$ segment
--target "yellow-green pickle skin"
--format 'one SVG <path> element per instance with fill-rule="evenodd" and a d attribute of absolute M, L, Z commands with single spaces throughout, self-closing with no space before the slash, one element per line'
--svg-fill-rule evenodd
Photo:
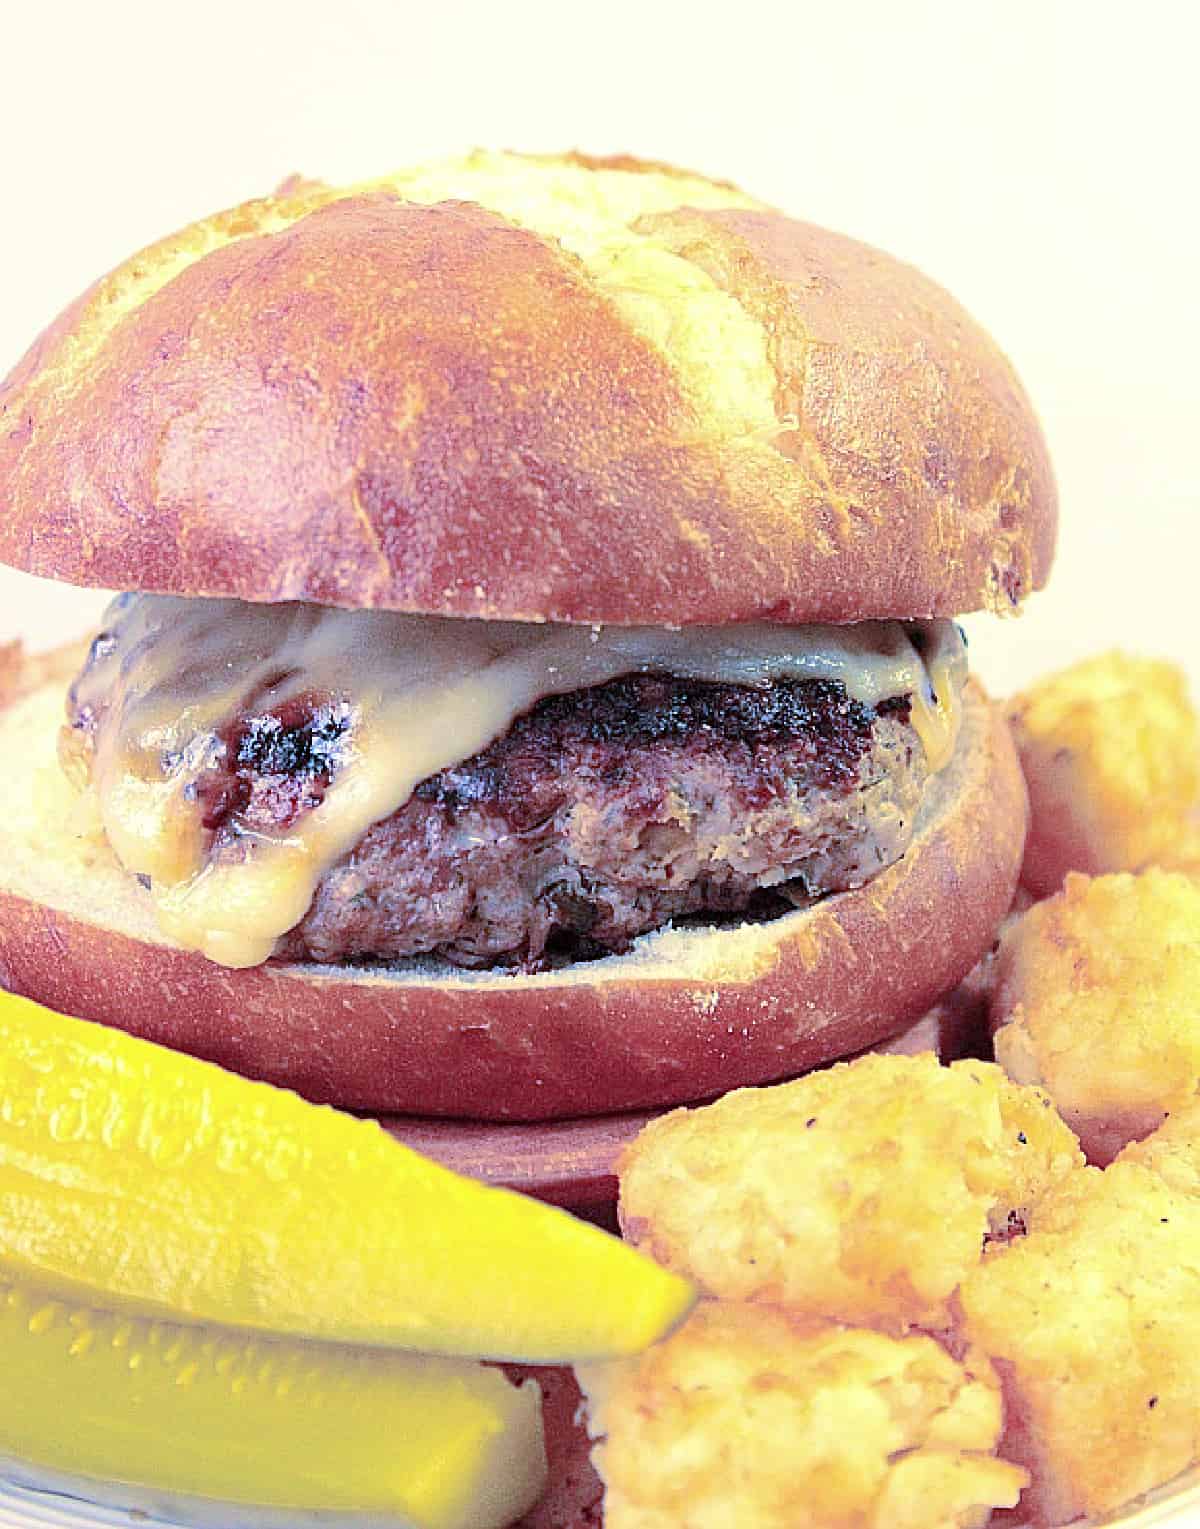
<path fill-rule="evenodd" d="M 544 1488 L 546 1465 L 537 1387 L 514 1388 L 498 1370 L 477 1364 L 374 1349 L 357 1349 L 142 1319 L 58 1300 L 31 1285 L 0 1284 L 0 1454 L 43 1472 L 245 1505 L 366 1514 L 425 1529 L 499 1529 L 527 1511 Z"/>

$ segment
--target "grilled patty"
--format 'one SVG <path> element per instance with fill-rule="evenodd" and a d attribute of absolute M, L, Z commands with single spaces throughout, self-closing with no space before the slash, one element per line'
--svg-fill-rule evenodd
<path fill-rule="evenodd" d="M 861 884 L 904 852 L 925 774 L 924 757 L 901 702 L 880 713 L 848 700 L 840 684 L 822 681 L 782 683 L 764 692 L 640 675 L 540 703 L 487 750 L 424 781 L 403 808 L 371 828 L 352 852 L 322 879 L 307 917 L 282 942 L 279 955 L 331 963 L 361 957 L 392 958 L 430 952 L 468 968 L 511 963 L 533 969 L 556 956 L 576 959 L 626 950 L 634 937 L 683 916 L 775 913 L 799 901 Z M 253 727 L 238 743 L 242 771 L 258 789 L 267 818 L 278 809 L 278 774 L 258 772 Z M 279 763 L 278 734 L 264 739 L 268 766 Z"/>
<path fill-rule="evenodd" d="M 306 917 L 278 943 L 277 957 L 330 963 L 398 959 L 429 953 L 467 968 L 507 965 L 529 968 L 624 951 L 638 935 L 686 917 L 767 917 L 814 898 L 860 885 L 905 853 L 928 768 L 903 697 L 872 707 L 850 699 L 838 681 L 800 678 L 754 688 L 637 674 L 540 702 L 487 749 L 423 781 L 402 808 L 370 828 L 356 846 L 323 876 Z M 320 803 L 338 767 L 341 740 L 354 721 L 351 707 L 334 697 L 307 694 L 276 709 L 232 719 L 208 752 L 209 766 L 190 784 L 216 859 L 238 860 L 254 833 L 279 834 Z M 103 705 L 72 714 L 75 741 L 87 747 L 106 717 Z"/>

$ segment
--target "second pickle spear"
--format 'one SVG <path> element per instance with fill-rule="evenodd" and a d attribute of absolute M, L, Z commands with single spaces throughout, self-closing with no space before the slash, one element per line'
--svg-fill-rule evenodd
<path fill-rule="evenodd" d="M 461 1177 L 393 1141 L 377 1126 L 105 1027 L 64 1017 L 16 996 L 0 993 L 0 1270 L 100 1304 L 124 1303 L 174 1317 L 344 1342 L 400 1347 L 430 1353 L 553 1362 L 639 1352 L 676 1324 L 693 1302 L 693 1288 L 619 1240 L 550 1206 Z"/>
<path fill-rule="evenodd" d="M 206 1499 L 208 1524 L 316 1523 L 416 1529 L 501 1529 L 533 1504 L 544 1486 L 546 1467 L 537 1387 L 513 1388 L 497 1370 L 470 1362 L 271 1338 L 208 1327 L 161 1323 L 52 1299 L 31 1285 L 0 1285 L 0 1456 L 17 1459 L 16 1474 L 27 1480 L 175 1517 L 194 1518 L 196 1504 L 177 1497 Z"/>

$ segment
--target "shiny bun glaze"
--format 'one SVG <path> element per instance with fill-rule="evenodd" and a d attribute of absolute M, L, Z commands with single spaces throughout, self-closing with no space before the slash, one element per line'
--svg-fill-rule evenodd
<path fill-rule="evenodd" d="M 200 222 L 130 259 L 65 311 L 0 387 L 0 557 L 21 569 L 82 584 L 489 617 L 647 623 L 850 621 L 1012 608 L 1047 576 L 1054 538 L 1055 492 L 1043 438 L 1014 372 L 988 336 L 934 282 L 874 249 L 770 210 L 729 186 L 639 161 L 481 154 L 340 189 L 310 181 Z"/>

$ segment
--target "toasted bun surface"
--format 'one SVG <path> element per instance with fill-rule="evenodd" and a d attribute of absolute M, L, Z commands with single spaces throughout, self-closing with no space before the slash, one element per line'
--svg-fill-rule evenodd
<path fill-rule="evenodd" d="M 1055 490 L 1042 436 L 1014 372 L 990 338 L 932 281 L 876 250 L 769 210 L 731 187 L 638 161 L 480 155 L 339 190 L 309 181 L 198 223 L 129 260 L 65 311 L 0 387 L 0 558 L 31 572 L 88 585 L 491 617 L 623 622 L 840 621 L 1009 608 L 1046 578 L 1054 543 Z"/>
<path fill-rule="evenodd" d="M 80 815 L 55 760 L 54 745 L 62 709 L 62 684 L 52 680 L 0 712 L 0 746 L 8 768 L 5 817 L 0 824 L 0 983 L 71 1014 L 108 1023 L 321 1100 L 379 1112 L 512 1119 L 554 1118 L 677 1103 L 711 1096 L 731 1087 L 781 1078 L 864 1048 L 908 1026 L 976 963 L 1009 907 L 1021 863 L 1026 808 L 1023 783 L 1007 731 L 977 690 L 970 689 L 959 750 L 931 790 L 908 855 L 865 887 L 763 924 L 661 932 L 638 941 L 632 953 L 547 974 L 467 973 L 428 963 L 374 970 L 272 965 L 234 972 L 166 942 L 145 897 Z"/>

